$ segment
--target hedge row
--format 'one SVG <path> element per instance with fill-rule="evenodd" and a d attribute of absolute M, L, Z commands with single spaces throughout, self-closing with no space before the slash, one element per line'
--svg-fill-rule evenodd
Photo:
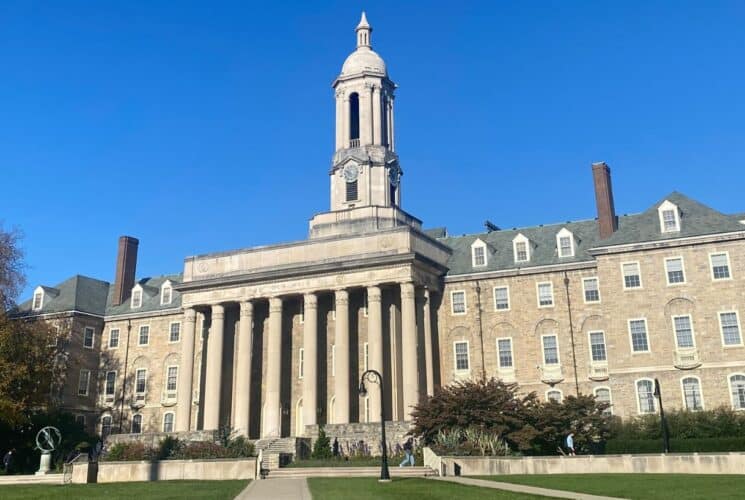
<path fill-rule="evenodd" d="M 670 439 L 670 453 L 711 452 L 732 452 L 745 451 L 745 437 L 721 437 L 713 438 Z M 605 454 L 638 454 L 661 453 L 663 450 L 663 443 L 662 439 L 627 440 L 623 439 L 611 439 L 606 442 L 605 449 Z"/>

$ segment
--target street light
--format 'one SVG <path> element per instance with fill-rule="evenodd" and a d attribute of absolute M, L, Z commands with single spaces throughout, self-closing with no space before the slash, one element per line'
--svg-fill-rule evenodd
<path fill-rule="evenodd" d="M 359 396 L 364 397 L 368 394 L 365 385 L 366 378 L 369 382 L 378 384 L 380 387 L 380 395 L 381 399 L 380 403 L 381 413 L 381 432 L 382 454 L 381 472 L 379 482 L 391 482 L 388 465 L 387 448 L 385 429 L 385 414 L 384 403 L 386 399 L 384 396 L 384 387 L 382 375 L 376 370 L 368 369 L 361 376 L 359 390 Z"/>
<path fill-rule="evenodd" d="M 660 412 L 663 441 L 663 447 L 664 453 L 669 453 L 669 439 L 667 423 L 665 417 L 664 411 L 662 403 L 662 398 L 660 384 L 658 379 L 655 379 L 655 385 L 654 396 L 656 396 L 658 400 Z"/>

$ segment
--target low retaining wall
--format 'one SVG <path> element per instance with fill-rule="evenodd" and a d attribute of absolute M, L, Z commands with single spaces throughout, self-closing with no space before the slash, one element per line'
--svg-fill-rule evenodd
<path fill-rule="evenodd" d="M 374 423 L 325 424 L 323 428 L 332 443 L 337 437 L 340 447 L 340 452 L 344 455 L 352 455 L 358 452 L 367 455 L 380 456 L 382 451 L 380 442 L 381 434 L 381 426 L 379 422 Z M 407 435 L 411 427 L 409 422 L 389 421 L 386 424 L 386 438 L 389 455 L 403 452 L 402 446 L 409 436 Z M 319 430 L 318 425 L 307 425 L 306 430 L 306 436 L 310 437 L 315 444 Z"/>
<path fill-rule="evenodd" d="M 72 483 L 79 483 L 96 482 L 101 483 L 143 481 L 172 480 L 231 480 L 256 479 L 256 458 L 241 459 L 178 460 L 166 460 L 154 462 L 140 461 L 114 462 L 101 462 L 97 464 L 98 468 L 97 480 L 93 481 L 89 476 L 88 471 L 92 464 L 84 463 L 74 463 L 72 477 Z"/>
<path fill-rule="evenodd" d="M 153 447 L 157 447 L 162 440 L 169 436 L 175 437 L 183 441 L 204 441 L 215 442 L 215 431 L 187 431 L 185 432 L 179 432 L 165 433 L 161 432 L 151 433 L 125 434 L 111 434 L 106 439 L 106 443 L 109 447 L 114 444 L 121 443 L 141 442 L 146 446 Z"/>
<path fill-rule="evenodd" d="M 745 453 L 714 453 L 627 455 L 580 456 L 572 457 L 466 457 L 438 456 L 426 447 L 425 452 L 425 465 L 431 467 L 443 476 L 461 475 L 465 476 L 486 475 L 569 474 L 604 473 L 653 473 L 676 474 L 745 474 Z"/>

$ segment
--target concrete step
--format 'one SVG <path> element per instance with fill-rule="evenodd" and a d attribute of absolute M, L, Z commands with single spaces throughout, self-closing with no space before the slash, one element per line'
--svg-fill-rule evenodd
<path fill-rule="evenodd" d="M 321 477 L 379 477 L 380 473 L 380 466 L 372 467 L 306 467 L 284 468 L 276 469 L 270 471 L 267 477 L 268 479 L 291 478 Z M 436 474 L 430 467 L 400 467 L 394 465 L 389 467 L 389 472 L 392 477 L 424 477 Z"/>
<path fill-rule="evenodd" d="M 63 484 L 63 474 L 49 474 L 40 476 L 32 475 L 7 475 L 0 476 L 0 485 L 23 484 Z"/>

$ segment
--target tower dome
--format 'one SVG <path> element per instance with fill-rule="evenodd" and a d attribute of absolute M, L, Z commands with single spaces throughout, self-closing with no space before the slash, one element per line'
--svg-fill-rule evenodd
<path fill-rule="evenodd" d="M 357 38 L 357 47 L 355 51 L 347 57 L 342 67 L 340 77 L 348 76 L 366 72 L 370 72 L 382 75 L 387 77 L 387 72 L 385 63 L 381 57 L 371 48 L 371 36 L 372 29 L 368 23 L 365 13 L 363 11 L 360 22 L 356 28 Z"/>

